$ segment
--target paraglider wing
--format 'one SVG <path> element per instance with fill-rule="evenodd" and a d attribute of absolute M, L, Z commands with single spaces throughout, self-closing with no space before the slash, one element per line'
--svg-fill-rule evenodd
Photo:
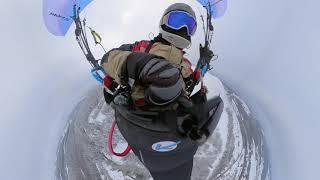
<path fill-rule="evenodd" d="M 44 22 L 49 32 L 57 36 L 64 36 L 68 31 L 73 21 L 73 9 L 74 5 L 78 5 L 76 6 L 79 7 L 81 12 L 92 0 L 43 0 L 43 14 Z"/>
<path fill-rule="evenodd" d="M 220 17 L 224 15 L 226 11 L 227 7 L 227 0 L 197 0 L 200 4 L 204 6 L 208 6 L 210 3 L 211 8 L 210 11 L 212 15 L 213 18 L 215 19 Z"/>

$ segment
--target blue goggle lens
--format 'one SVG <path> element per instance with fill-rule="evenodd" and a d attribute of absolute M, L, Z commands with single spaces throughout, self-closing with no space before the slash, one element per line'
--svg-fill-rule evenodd
<path fill-rule="evenodd" d="M 174 29 L 177 30 L 181 29 L 182 27 L 186 27 L 188 31 L 188 35 L 190 36 L 194 34 L 197 26 L 196 20 L 189 14 L 183 11 L 173 11 L 168 14 L 168 22 L 167 24 L 169 27 Z"/>

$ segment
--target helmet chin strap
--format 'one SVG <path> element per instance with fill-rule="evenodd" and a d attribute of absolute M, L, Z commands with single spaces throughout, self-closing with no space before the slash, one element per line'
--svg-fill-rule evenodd
<path fill-rule="evenodd" d="M 176 47 L 182 49 L 184 49 L 190 46 L 191 42 L 188 40 L 182 37 L 175 34 L 170 33 L 165 31 L 160 27 L 160 33 L 162 34 L 162 38 L 164 39 Z"/>

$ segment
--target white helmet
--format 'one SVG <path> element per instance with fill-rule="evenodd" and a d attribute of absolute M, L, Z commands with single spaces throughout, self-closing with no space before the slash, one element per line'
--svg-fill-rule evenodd
<path fill-rule="evenodd" d="M 182 3 L 175 3 L 167 8 L 164 13 L 160 21 L 159 27 L 160 29 L 160 34 L 162 34 L 162 38 L 164 39 L 176 47 L 182 49 L 187 48 L 191 43 L 191 36 L 195 33 L 197 26 L 196 17 L 195 13 L 189 5 Z"/>

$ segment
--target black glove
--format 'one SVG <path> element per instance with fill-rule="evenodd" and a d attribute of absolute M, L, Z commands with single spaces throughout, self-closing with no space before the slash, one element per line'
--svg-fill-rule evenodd
<path fill-rule="evenodd" d="M 178 129 L 178 134 L 181 135 L 183 136 L 181 137 L 187 137 L 198 144 L 198 145 L 202 145 L 208 138 L 204 132 L 199 128 L 199 125 L 196 118 L 189 114 L 185 114 L 187 115 L 178 117 L 177 121 Z"/>
<path fill-rule="evenodd" d="M 188 137 L 199 145 L 203 144 L 208 138 L 208 137 L 205 131 L 203 131 L 203 126 L 207 123 L 208 117 L 208 107 L 206 94 L 204 94 L 200 91 L 197 92 L 197 93 L 190 98 L 183 98 L 183 96 L 179 98 L 179 100 L 180 108 L 178 112 L 178 132 L 183 135 Z"/>
<path fill-rule="evenodd" d="M 214 53 L 206 46 L 203 47 L 200 43 L 199 49 L 200 53 L 200 59 L 202 59 L 205 63 L 209 63 L 214 56 Z"/>
<path fill-rule="evenodd" d="M 147 88 L 146 91 L 146 101 L 155 105 L 166 105 L 177 100 L 183 89 L 183 81 L 180 75 L 180 70 L 176 67 L 166 60 L 160 57 L 146 53 L 136 53 L 129 54 L 126 64 L 126 69 L 127 77 L 134 79 L 136 83 Z"/>

